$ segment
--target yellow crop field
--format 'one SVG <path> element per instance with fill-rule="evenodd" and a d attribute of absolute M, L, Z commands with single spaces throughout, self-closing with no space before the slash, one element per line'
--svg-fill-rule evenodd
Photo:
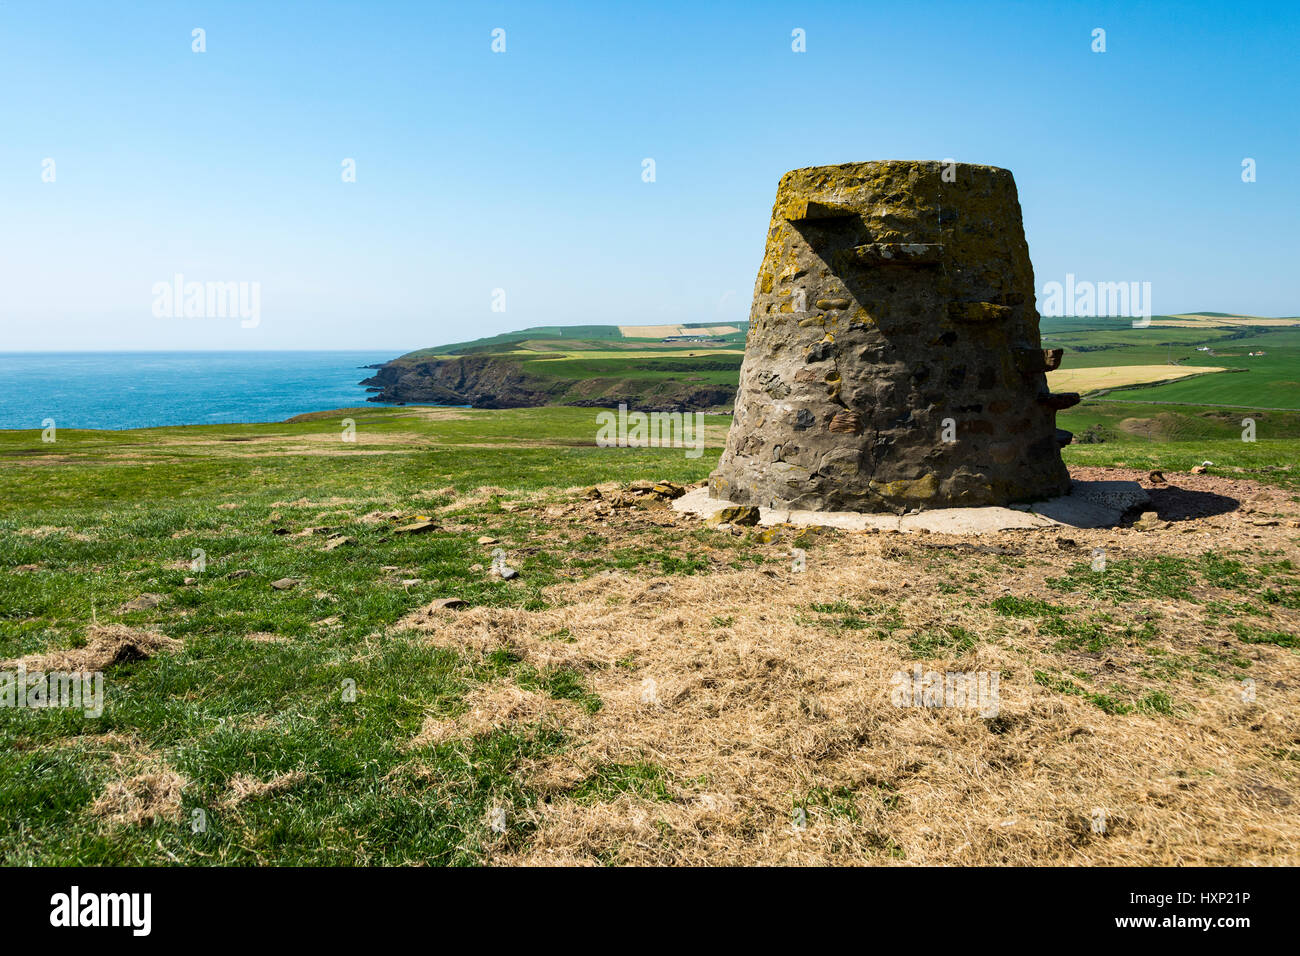
<path fill-rule="evenodd" d="M 1137 365 L 1131 366 L 1104 367 L 1058 370 L 1047 374 L 1048 384 L 1054 392 L 1073 392 L 1086 393 L 1099 389 L 1170 381 L 1197 375 L 1225 371 L 1221 368 L 1161 365 Z"/>
<path fill-rule="evenodd" d="M 1213 316 L 1193 313 L 1191 314 L 1176 314 L 1166 318 L 1153 318 L 1151 325 L 1169 327 L 1201 327 L 1210 328 L 1233 327 L 1288 327 L 1300 325 L 1300 317 L 1286 317 L 1272 318 L 1242 315 Z"/>

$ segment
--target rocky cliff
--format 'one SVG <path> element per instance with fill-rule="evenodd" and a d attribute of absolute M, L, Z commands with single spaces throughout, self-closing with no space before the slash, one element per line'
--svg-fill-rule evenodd
<path fill-rule="evenodd" d="M 400 358 L 376 367 L 376 374 L 360 383 L 377 392 L 367 400 L 386 403 L 413 403 L 472 406 L 478 408 L 506 408 L 560 405 L 587 407 L 614 407 L 622 403 L 641 411 L 700 411 L 732 404 L 736 386 L 698 383 L 663 378 L 609 377 L 572 378 L 529 375 L 514 358 L 489 355 L 471 355 L 445 358 Z"/>

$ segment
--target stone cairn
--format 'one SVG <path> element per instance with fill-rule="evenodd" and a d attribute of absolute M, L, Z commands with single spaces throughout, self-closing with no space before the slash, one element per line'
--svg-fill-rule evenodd
<path fill-rule="evenodd" d="M 1002 505 L 1066 494 L 1071 483 L 1059 451 L 1072 437 L 1055 426 L 1055 412 L 1079 402 L 1076 394 L 1050 394 L 1044 373 L 1060 366 L 1061 349 L 1041 349 L 1033 276 L 1015 184 L 1010 171 L 988 166 L 931 162 L 882 161 L 800 169 L 785 174 L 778 188 L 755 292 L 734 415 L 724 454 L 709 481 L 709 495 L 741 504 L 788 509 L 889 512 L 946 507 Z"/>

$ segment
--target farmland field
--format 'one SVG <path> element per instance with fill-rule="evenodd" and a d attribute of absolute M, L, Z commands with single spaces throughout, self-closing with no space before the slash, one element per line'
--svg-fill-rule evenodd
<path fill-rule="evenodd" d="M 1111 399 L 1241 407 L 1300 408 L 1300 330 L 1293 326 L 1217 328 L 1200 324 L 1185 328 L 1166 328 L 1153 323 L 1149 328 L 1135 329 L 1125 320 L 1103 319 L 1043 319 L 1042 336 L 1044 347 L 1063 347 L 1065 352 L 1060 371 L 1067 372 L 1089 369 L 1122 369 L 1134 366 L 1169 366 L 1170 378 L 1179 376 L 1183 369 L 1226 369 L 1218 374 L 1191 377 L 1181 381 L 1129 389 Z"/>
<path fill-rule="evenodd" d="M 1300 347 L 1267 348 L 1264 355 L 1249 356 L 1249 347 L 1239 345 L 1230 356 L 1227 349 L 1216 350 L 1219 354 L 1202 360 L 1220 365 L 1230 365 L 1242 371 L 1208 376 L 1138 389 L 1126 396 L 1141 401 L 1179 402 L 1191 404 L 1277 407 L 1300 409 Z"/>

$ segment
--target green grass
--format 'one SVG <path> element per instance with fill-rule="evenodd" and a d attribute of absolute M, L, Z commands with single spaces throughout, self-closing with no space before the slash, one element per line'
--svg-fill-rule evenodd
<path fill-rule="evenodd" d="M 665 380 L 737 386 L 742 356 L 738 354 L 722 355 L 700 355 L 665 358 L 625 357 L 592 359 L 580 357 L 544 360 L 532 360 L 521 363 L 525 372 L 545 377 L 576 379 L 623 379 L 641 381 Z"/>
<path fill-rule="evenodd" d="M 661 802 L 669 802 L 673 798 L 668 787 L 669 777 L 661 767 L 647 762 L 640 762 L 632 764 L 607 764 L 600 767 L 569 793 L 575 801 L 582 803 L 610 802 L 621 794 L 628 793 Z"/>
<path fill-rule="evenodd" d="M 596 449 L 594 409 L 538 409 L 431 416 L 409 409 L 360 409 L 308 417 L 295 423 L 103 432 L 64 430 L 47 446 L 33 432 L 0 432 L 0 658 L 76 646 L 93 620 L 154 628 L 183 641 L 182 651 L 109 669 L 104 716 L 88 725 L 79 712 L 0 709 L 0 845 L 4 863 L 363 863 L 468 863 L 482 860 L 482 846 L 527 839 L 521 811 L 535 800 L 518 768 L 564 748 L 563 737 L 538 725 L 409 753 L 403 749 L 428 715 L 454 716 L 471 688 L 505 671 L 519 684 L 595 712 L 602 704 L 579 671 L 563 668 L 540 672 L 510 660 L 483 661 L 426 645 L 416 634 L 393 629 L 397 620 L 436 597 L 460 596 L 473 604 L 541 608 L 543 587 L 583 568 L 582 533 L 537 547 L 545 522 L 507 510 L 508 498 L 536 490 L 650 476 L 685 482 L 704 478 L 716 460 L 716 447 L 697 460 L 670 449 Z M 204 809 L 211 825 L 200 835 L 185 826 L 107 827 L 88 814 L 90 804 L 122 771 L 100 741 L 108 733 L 131 741 L 130 773 L 165 766 L 187 778 L 182 812 Z M 699 573 L 708 563 L 673 541 L 648 539 L 613 556 L 615 564 L 662 573 Z M 394 522 L 363 520 L 369 512 L 433 513 L 454 501 L 449 485 L 466 494 L 483 485 L 504 489 L 437 517 L 437 534 L 393 536 Z M 237 773 L 262 780 L 297 771 L 306 782 L 270 797 L 221 810 L 222 798 Z M 477 537 L 496 536 L 521 578 L 511 585 L 469 570 L 491 559 Z M 354 546 L 324 551 L 325 534 L 297 535 L 321 525 L 356 539 Z M 146 591 L 164 597 L 158 609 L 121 613 L 120 605 Z M 507 810 L 507 833 L 494 834 L 486 820 L 493 807 Z M 356 443 L 339 440 L 344 416 L 357 422 Z M 291 591 L 273 591 L 268 583 L 286 576 L 304 583 Z M 206 553 L 206 569 L 190 568 L 195 548 Z M 343 699 L 345 680 L 358 688 L 355 703 Z M 249 641 L 259 631 L 279 640 Z"/>
<path fill-rule="evenodd" d="M 1231 626 L 1233 631 L 1242 642 L 1249 644 L 1267 644 L 1294 649 L 1300 647 L 1300 635 L 1297 634 L 1265 629 L 1245 623 L 1236 623 Z"/>
<path fill-rule="evenodd" d="M 407 354 L 403 359 L 413 361 L 451 354 L 461 355 L 490 352 L 498 352 L 519 347 L 533 341 L 552 342 L 558 348 L 606 348 L 630 345 L 641 347 L 660 347 L 666 350 L 679 349 L 683 346 L 663 345 L 660 338 L 624 337 L 618 325 L 579 325 L 575 326 L 550 326 L 534 327 L 458 343 L 454 343 L 418 350 Z M 722 336 L 729 344 L 743 344 L 748 322 L 683 323 L 687 328 L 705 326 L 730 325 L 738 328 L 739 332 Z"/>
<path fill-rule="evenodd" d="M 1161 385 L 1132 387 L 1110 392 L 1108 399 L 1131 403 L 1177 403 L 1208 406 L 1217 405 L 1300 409 L 1300 327 L 1268 327 L 1200 328 L 1152 326 L 1135 330 L 1128 319 L 1084 319 L 1064 317 L 1041 319 L 1040 326 L 1043 347 L 1063 347 L 1066 351 L 1061 368 L 1073 369 L 1135 365 L 1160 365 L 1170 362 L 1189 367 L 1225 367 L 1242 371 L 1193 378 Z M 1207 346 L 1212 352 L 1197 352 L 1198 346 Z M 1264 356 L 1251 356 L 1246 353 L 1263 350 Z"/>
<path fill-rule="evenodd" d="M 488 846 L 523 846 L 529 838 L 528 811 L 539 799 L 523 770 L 565 752 L 572 742 L 544 723 L 408 750 L 426 718 L 457 717 L 475 688 L 504 679 L 593 713 L 605 706 L 580 668 L 536 669 L 504 652 L 484 655 L 432 646 L 397 622 L 437 597 L 460 597 L 476 606 L 543 609 L 547 585 L 613 568 L 639 574 L 699 575 L 720 566 L 754 567 L 772 558 L 761 542 L 697 528 L 644 528 L 633 540 L 511 508 L 527 493 L 651 477 L 694 483 L 714 469 L 728 418 L 711 421 L 709 448 L 695 460 L 673 449 L 596 448 L 596 409 L 564 408 L 439 412 L 411 407 L 338 410 L 280 423 L 105 432 L 60 430 L 57 443 L 43 444 L 37 431 L 0 431 L 0 659 L 78 646 L 93 621 L 154 628 L 182 641 L 181 650 L 108 670 L 105 714 L 93 722 L 65 710 L 0 712 L 0 861 L 10 864 L 480 863 Z M 1294 649 L 1296 640 L 1268 619 L 1273 608 L 1300 605 L 1300 584 L 1293 563 L 1277 553 L 1249 566 L 1243 554 L 1202 559 L 1113 560 L 1099 576 L 1083 563 L 1068 569 L 1055 585 L 1116 603 L 1146 598 L 1183 600 L 1188 588 L 1227 588 L 1201 601 L 1207 619 L 1253 620 L 1236 631 L 1242 652 L 1255 643 Z M 1121 434 L 1113 443 L 1066 448 L 1070 461 L 1174 469 L 1211 458 L 1217 471 L 1297 489 L 1298 439 L 1149 441 Z M 845 640 L 895 640 L 900 657 L 949 657 L 971 650 L 982 637 L 954 625 L 905 630 L 898 606 L 873 600 L 817 601 L 813 591 L 806 623 L 840 632 Z M 89 813 L 109 782 L 161 767 L 185 776 L 181 824 L 111 827 Z M 1030 618 L 1063 649 L 1094 651 L 1110 641 L 1144 642 L 1142 627 L 1094 614 L 1082 620 L 1055 603 L 1008 596 L 992 603 L 1002 616 Z M 599 803 L 623 793 L 668 800 L 674 786 L 659 766 L 633 759 L 592 772 L 569 796 Z M 1081 693 L 1106 712 L 1177 713 L 1173 699 L 1136 697 L 1051 676 L 1061 693 Z M 232 807 L 222 805 L 236 776 L 265 781 L 291 772 L 304 775 L 296 786 Z M 434 514 L 439 531 L 410 537 L 393 535 L 394 522 L 371 514 Z M 470 570 L 499 545 L 521 578 L 508 584 Z M 973 566 L 966 557 L 950 577 L 980 590 L 1004 565 Z M 1242 659 L 1223 656 L 1168 664 L 1176 670 L 1227 671 Z M 809 809 L 836 813 L 847 797 L 827 791 L 808 798 Z M 356 539 L 356 545 L 325 551 L 326 534 L 299 534 L 321 526 Z M 163 596 L 159 608 L 127 612 L 120 606 L 144 592 Z M 185 824 L 193 810 L 205 810 L 210 826 L 196 835 Z M 495 833 L 488 821 L 493 810 L 505 810 L 506 832 Z M 343 418 L 356 422 L 356 442 L 341 441 Z M 304 582 L 285 592 L 268 586 L 284 576 Z M 732 621 L 709 620 L 721 641 Z M 190 567 L 196 548 L 207 557 L 202 571 Z M 358 689 L 355 701 L 344 699 L 345 681 Z"/>
<path fill-rule="evenodd" d="M 1126 701 L 1115 695 L 1088 690 L 1069 678 L 1034 670 L 1033 677 L 1035 683 L 1061 694 L 1082 697 L 1107 714 L 1121 716 L 1129 714 L 1140 709 L 1140 702 Z M 1148 703 L 1143 713 L 1155 713 L 1156 704 Z M 1168 700 L 1168 694 L 1154 699 L 1162 702 Z M 1168 712 L 1172 713 L 1172 706 Z"/>

